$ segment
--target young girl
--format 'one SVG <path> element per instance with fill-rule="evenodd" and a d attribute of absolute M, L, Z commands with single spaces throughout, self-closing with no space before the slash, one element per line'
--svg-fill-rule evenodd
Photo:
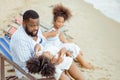
<path fill-rule="evenodd" d="M 73 61 L 73 59 L 69 57 L 66 56 L 66 49 L 64 48 L 63 47 L 60 51 L 59 48 L 56 47 L 51 45 L 52 46 L 48 46 L 44 48 L 43 49 L 42 45 L 38 44 L 36 44 L 34 50 L 35 57 L 37 57 L 41 55 L 45 56 L 46 57 L 50 60 L 51 60 L 52 63 L 55 64 L 56 69 L 56 73 L 55 76 L 56 80 L 69 80 L 71 79 L 67 76 L 66 75 L 62 76 L 64 73 L 63 73 L 66 69 L 70 75 L 76 80 L 83 80 L 82 74 L 81 73 L 78 68 Z M 77 72 L 78 73 L 75 72 L 76 70 Z"/>
<path fill-rule="evenodd" d="M 63 47 L 64 47 L 69 51 L 71 52 L 71 56 L 72 58 L 77 60 L 79 63 L 80 64 L 85 68 L 91 69 L 92 67 L 92 65 L 85 61 L 83 59 L 82 55 L 83 53 L 77 45 L 73 43 L 68 42 L 67 39 L 65 39 L 61 31 L 60 32 L 60 28 L 64 26 L 64 22 L 70 19 L 71 15 L 72 16 L 70 11 L 68 11 L 70 10 L 66 8 L 61 5 L 56 5 L 53 9 L 53 14 L 54 18 L 53 19 L 53 28 L 48 32 L 55 32 L 52 34 L 56 34 L 56 36 L 52 37 L 54 36 L 48 36 L 43 34 L 47 39 L 47 45 L 52 45 L 57 47 L 61 49 Z"/>

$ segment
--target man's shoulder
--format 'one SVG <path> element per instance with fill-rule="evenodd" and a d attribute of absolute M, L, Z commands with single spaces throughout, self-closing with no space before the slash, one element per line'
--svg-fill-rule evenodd
<path fill-rule="evenodd" d="M 12 34 L 11 40 L 26 40 L 26 35 L 24 31 L 23 29 L 22 31 L 22 27 L 21 25 L 13 35 Z"/>

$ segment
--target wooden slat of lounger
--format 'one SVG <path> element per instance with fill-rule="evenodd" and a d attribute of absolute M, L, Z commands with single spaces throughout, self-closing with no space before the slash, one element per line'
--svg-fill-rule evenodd
<path fill-rule="evenodd" d="M 0 63 L 1 61 L 0 66 L 1 72 L 0 70 L 1 74 L 0 72 L 0 77 L 1 79 L 0 80 L 5 80 L 4 77 L 5 79 L 4 68 L 4 60 L 11 64 L 13 66 L 19 71 L 23 74 L 28 78 L 31 80 L 54 80 L 54 77 L 48 78 L 43 78 L 37 79 L 29 74 L 30 73 L 26 73 L 23 69 L 13 62 L 5 57 L 5 56 L 2 55 L 2 53 L 0 53 Z"/>
<path fill-rule="evenodd" d="M 0 80 L 5 80 L 5 76 L 4 69 L 4 60 L 2 56 L 0 56 Z"/>
<path fill-rule="evenodd" d="M 36 78 L 32 76 L 28 73 L 27 73 L 20 67 L 16 64 L 10 60 L 8 59 L 0 53 L 0 57 L 2 61 L 1 66 L 1 70 L 3 67 L 4 70 L 3 58 L 5 60 L 13 66 L 23 74 L 29 78 L 31 80 L 38 80 Z M 1 76 L 2 78 L 0 79 L 2 80 L 6 80 L 4 79 L 2 79 L 3 78 L 4 78 L 4 73 L 3 75 L 4 71 L 2 70 L 0 71 L 2 71 L 1 74 L 2 72 Z"/>
<path fill-rule="evenodd" d="M 4 57 L 5 56 L 10 60 L 12 60 L 12 56 L 11 58 L 9 51 L 3 46 L 1 42 L 0 43 L 0 52 L 3 53 Z"/>
<path fill-rule="evenodd" d="M 10 60 L 8 58 L 10 58 L 10 56 L 7 55 L 4 55 L 4 56 L 7 56 L 8 58 L 5 57 L 1 57 L 4 58 L 4 60 L 6 60 L 9 63 L 16 68 L 15 66 L 18 66 L 18 68 L 17 69 L 21 72 L 20 70 L 22 69 L 19 69 L 19 66 L 15 64 L 14 62 L 11 61 L 11 59 Z M 5 49 L 6 52 L 4 52 L 4 54 L 6 53 L 6 54 L 9 54 L 9 51 L 6 49 L 6 47 L 4 47 L 4 45 L 0 42 L 0 46 L 2 46 L 0 47 L 1 49 L 0 50 L 2 49 L 1 47 L 3 47 L 3 49 Z M 52 78 L 41 78 L 39 80 L 50 80 L 53 79 L 53 77 Z M 3 53 L 3 51 L 0 51 L 1 52 Z M 4 66 L 1 67 L 4 68 Z M 24 72 L 26 73 L 23 69 Z M 14 66 L 14 64 L 16 65 Z M 34 80 L 33 78 L 32 80 Z M 1 54 L 2 55 L 2 54 Z M 11 63 L 12 62 L 12 63 Z M 1 69 L 1 68 L 0 68 Z M 3 69 L 2 69 L 3 70 Z M 23 72 L 22 72 L 23 73 Z M 25 75 L 25 74 L 24 74 Z M 26 75 L 27 76 L 27 75 Z M 30 75 L 31 76 L 31 75 Z"/>
<path fill-rule="evenodd" d="M 10 38 L 8 36 L 4 36 L 4 38 L 8 44 L 10 42 Z"/>
<path fill-rule="evenodd" d="M 36 79 L 39 80 L 55 80 L 55 78 L 53 77 L 49 78 L 48 78 Z"/>
<path fill-rule="evenodd" d="M 3 37 L 0 37 L 0 41 L 9 51 L 9 43 L 6 42 Z"/>

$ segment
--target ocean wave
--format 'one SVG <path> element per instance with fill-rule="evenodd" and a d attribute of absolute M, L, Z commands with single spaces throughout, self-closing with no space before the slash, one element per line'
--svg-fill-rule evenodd
<path fill-rule="evenodd" d="M 93 5 L 94 7 L 95 8 L 99 10 L 106 16 L 113 19 L 114 20 L 120 23 L 120 0 L 84 0 L 87 2 Z"/>

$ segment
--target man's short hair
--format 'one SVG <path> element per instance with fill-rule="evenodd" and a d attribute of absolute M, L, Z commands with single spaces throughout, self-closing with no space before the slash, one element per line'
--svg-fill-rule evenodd
<path fill-rule="evenodd" d="M 27 10 L 23 15 L 23 21 L 29 20 L 29 18 L 35 19 L 39 18 L 39 16 L 37 12 L 33 10 Z"/>

